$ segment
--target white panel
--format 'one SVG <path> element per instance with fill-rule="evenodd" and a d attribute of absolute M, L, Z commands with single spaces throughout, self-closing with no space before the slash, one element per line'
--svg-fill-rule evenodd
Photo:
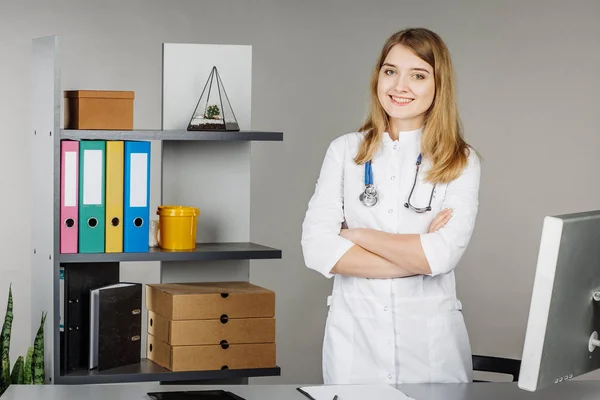
<path fill-rule="evenodd" d="M 170 44 L 164 44 L 163 83 L 163 129 L 186 129 L 200 96 L 214 66 L 216 66 L 227 95 L 241 130 L 249 130 L 251 125 L 251 90 L 252 68 L 252 47 L 241 45 L 180 44 Z"/>
<path fill-rule="evenodd" d="M 200 212 L 197 224 L 197 242 L 208 242 L 249 241 L 250 217 L 249 213 L 250 195 L 250 144 L 246 142 L 175 142 L 165 144 L 163 151 L 163 203 L 168 204 L 187 205 L 199 208 Z"/>
<path fill-rule="evenodd" d="M 90 205 L 102 205 L 102 184 L 103 150 L 84 150 L 83 181 L 83 204 Z"/>
<path fill-rule="evenodd" d="M 249 277 L 248 272 L 249 261 L 245 260 L 232 260 L 230 261 L 207 261 L 195 263 L 196 262 L 171 262 L 163 264 L 161 279 L 161 283 L 168 283 L 191 282 L 198 281 L 201 276 L 201 281 L 208 282 L 217 282 L 225 279 L 229 281 L 248 281 Z M 201 275 L 198 274 L 201 270 Z"/>
<path fill-rule="evenodd" d="M 162 203 L 196 206 L 200 209 L 197 228 L 197 242 L 212 242 L 249 241 L 250 201 L 250 142 L 211 142 L 200 141 L 192 143 L 163 142 Z M 252 46 L 196 44 L 165 44 L 163 50 L 163 129 L 186 129 L 213 67 L 216 66 L 241 131 L 251 129 Z M 204 263 L 194 268 L 176 263 L 162 263 L 161 282 L 232 280 L 249 280 L 249 260 Z"/>
<path fill-rule="evenodd" d="M 76 183 L 77 179 L 77 158 L 78 154 L 75 152 L 65 152 L 65 184 L 64 188 L 65 192 L 64 202 L 64 206 L 73 207 L 77 205 L 77 187 Z"/>
<path fill-rule="evenodd" d="M 130 156 L 130 207 L 147 207 L 148 176 L 148 155 L 145 153 L 132 153 Z"/>

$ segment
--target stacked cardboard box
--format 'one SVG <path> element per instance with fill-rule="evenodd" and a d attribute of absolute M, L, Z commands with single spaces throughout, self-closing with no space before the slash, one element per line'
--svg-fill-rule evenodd
<path fill-rule="evenodd" d="M 187 371 L 233 369 L 270 368 L 276 366 L 275 321 L 275 292 L 246 282 L 201 282 L 203 283 L 155 284 L 146 286 L 146 304 L 148 311 L 148 359 L 172 371 Z"/>

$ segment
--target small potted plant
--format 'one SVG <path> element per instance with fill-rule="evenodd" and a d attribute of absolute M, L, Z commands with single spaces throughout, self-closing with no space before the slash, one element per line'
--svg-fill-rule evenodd
<path fill-rule="evenodd" d="M 205 118 L 210 119 L 220 119 L 220 111 L 219 106 L 215 104 L 213 105 L 208 106 L 205 114 Z"/>

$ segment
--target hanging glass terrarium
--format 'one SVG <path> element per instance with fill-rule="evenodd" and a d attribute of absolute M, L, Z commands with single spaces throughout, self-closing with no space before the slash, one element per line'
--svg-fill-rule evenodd
<path fill-rule="evenodd" d="M 202 92 L 187 129 L 189 131 L 205 131 L 209 130 L 226 131 L 239 131 L 239 126 L 219 74 L 216 67 L 214 65 Z"/>

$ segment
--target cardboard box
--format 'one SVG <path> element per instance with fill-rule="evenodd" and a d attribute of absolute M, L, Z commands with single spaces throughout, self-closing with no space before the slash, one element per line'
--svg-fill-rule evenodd
<path fill-rule="evenodd" d="M 235 319 L 244 318 L 275 318 L 275 292 L 246 282 L 202 282 L 200 283 L 154 284 L 146 285 L 146 305 L 147 309 L 171 321 L 212 319 L 217 321 L 221 318 Z"/>
<path fill-rule="evenodd" d="M 170 345 L 218 345 L 224 341 L 230 344 L 271 343 L 276 342 L 276 322 L 274 318 L 259 318 L 200 320 L 194 320 L 172 321 L 149 310 L 148 315 L 148 333 L 157 339 Z"/>
<path fill-rule="evenodd" d="M 114 130 L 133 130 L 134 95 L 133 91 L 108 91 L 86 90 L 73 90 L 64 92 L 65 104 L 65 129 Z"/>
<path fill-rule="evenodd" d="M 174 372 L 185 371 L 193 371 L 235 369 L 271 368 L 276 367 L 276 343 L 246 344 L 236 344 L 189 346 L 172 346 L 148 334 L 148 344 L 147 355 L 148 359 L 165 368 Z"/>

